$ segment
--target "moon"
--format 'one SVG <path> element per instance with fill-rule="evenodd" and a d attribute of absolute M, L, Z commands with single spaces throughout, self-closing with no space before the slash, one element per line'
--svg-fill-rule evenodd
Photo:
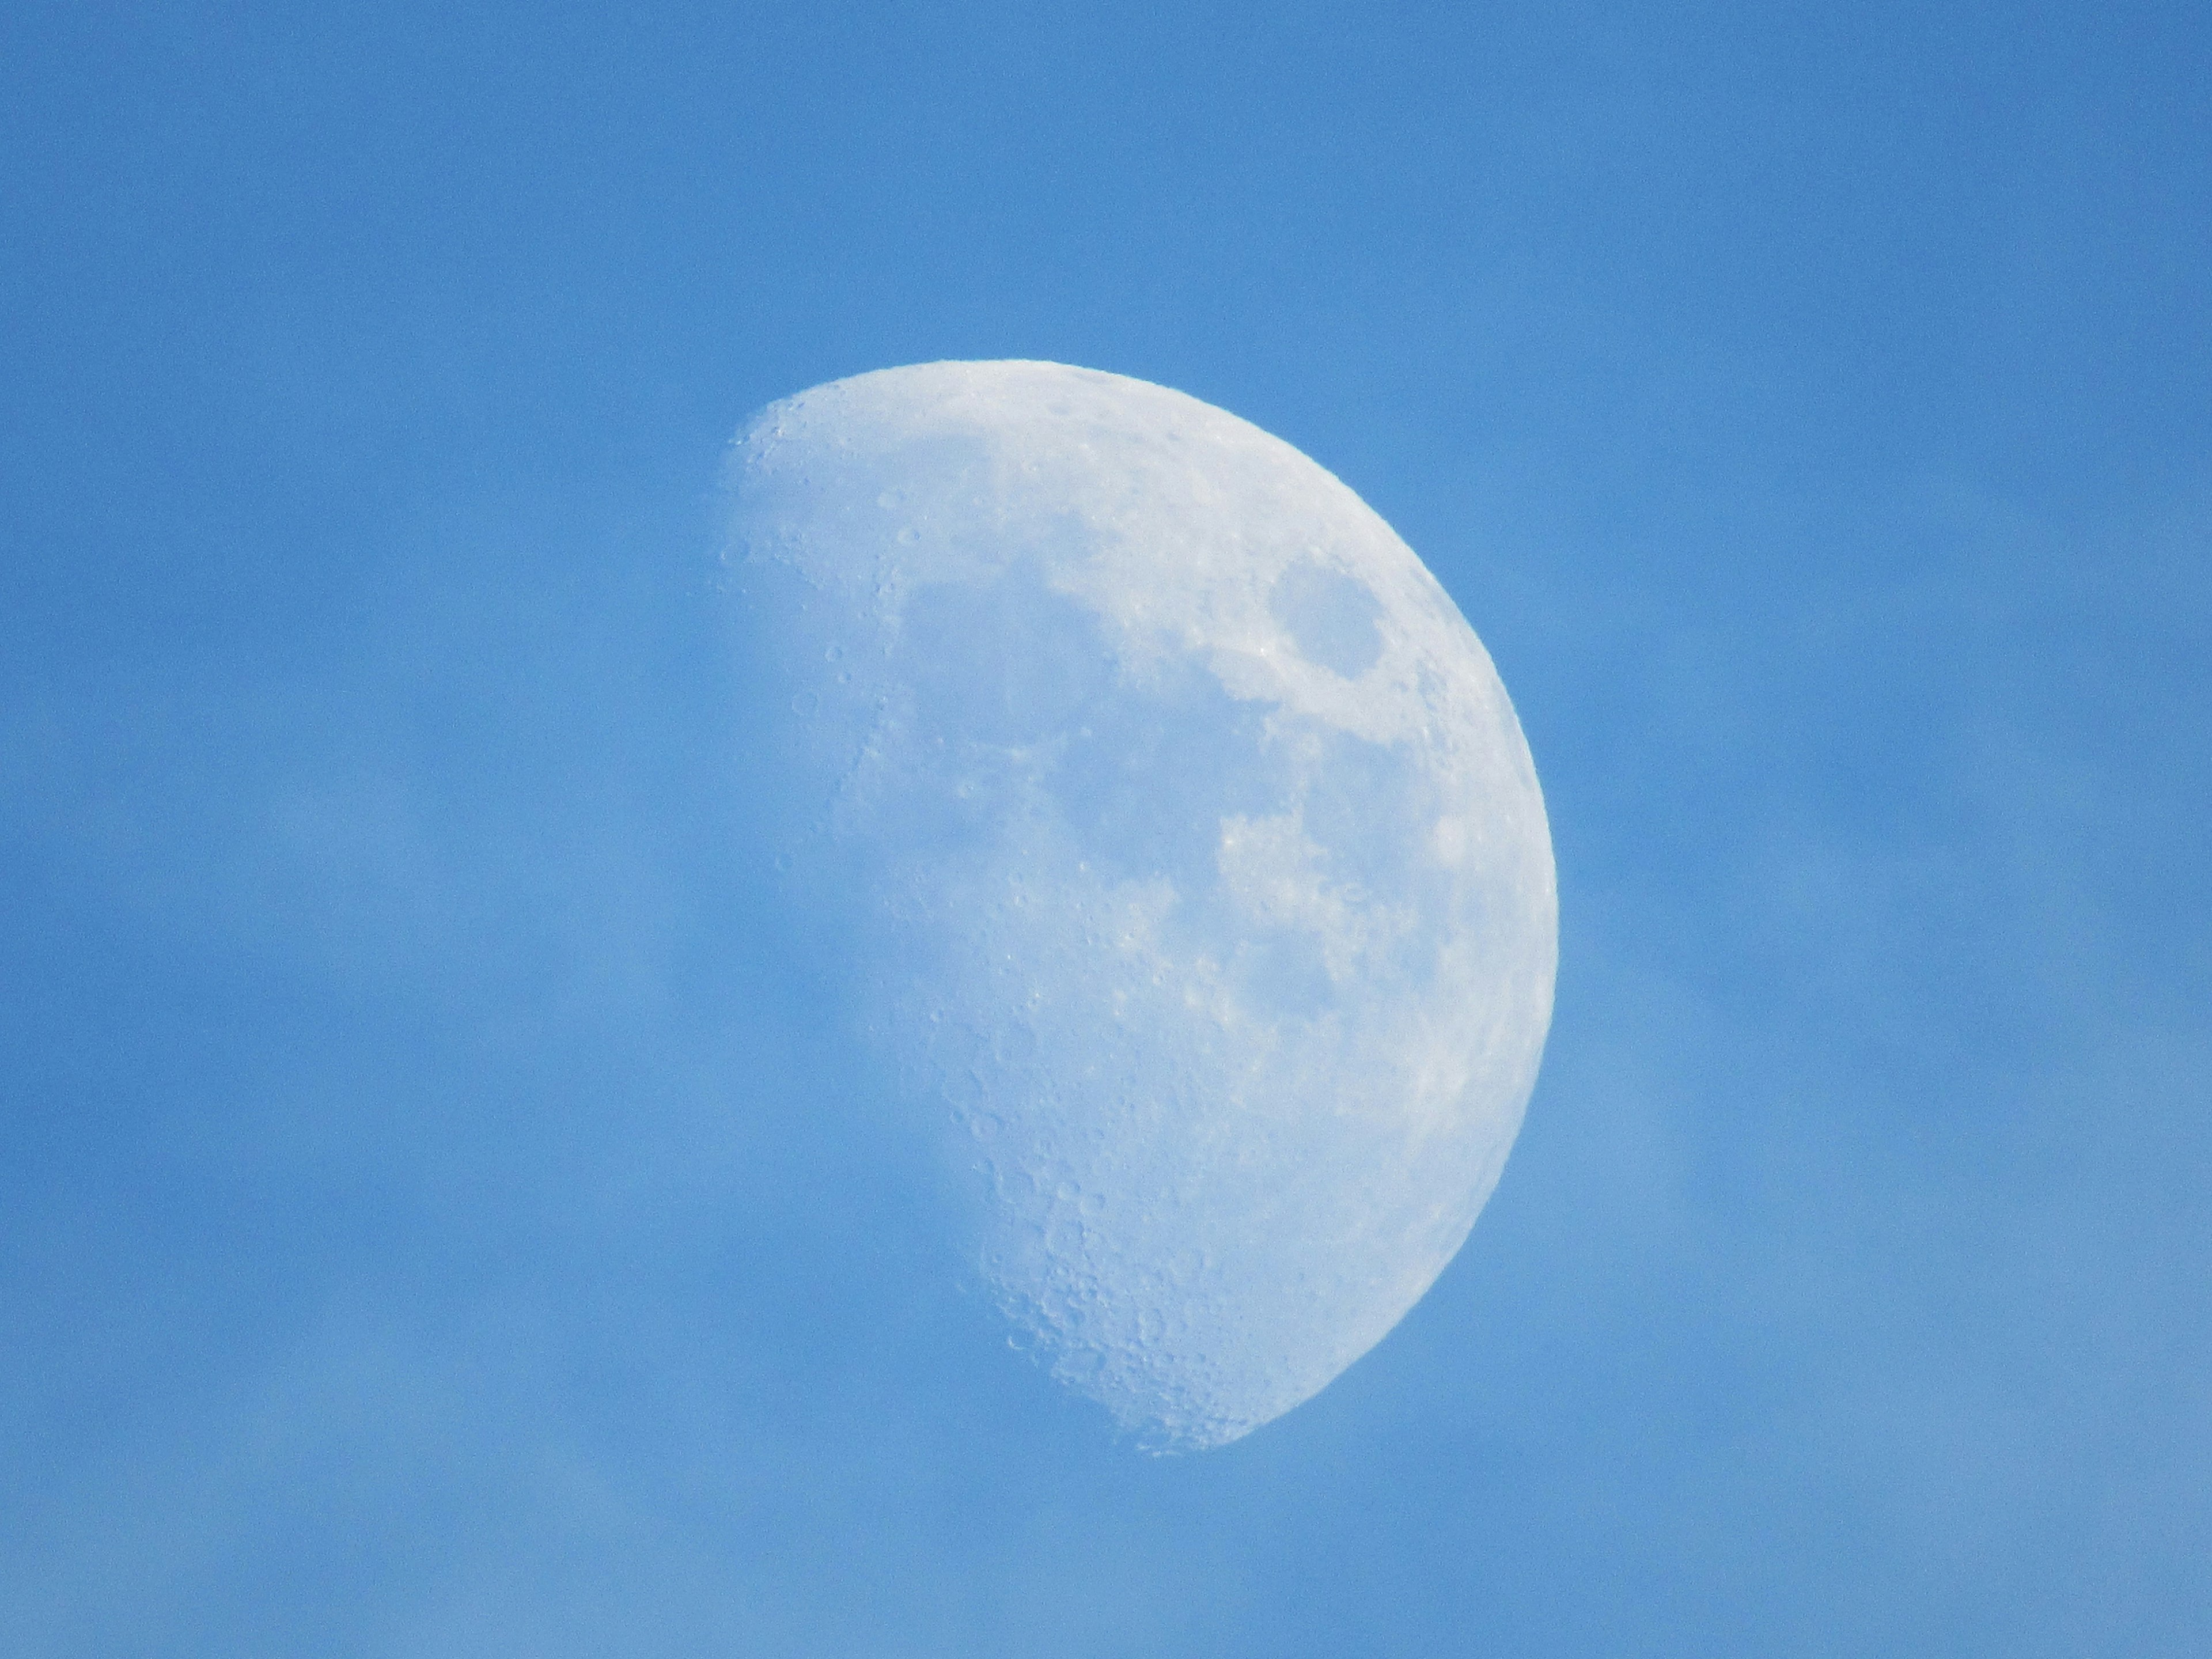
<path fill-rule="evenodd" d="M 730 460 L 728 579 L 771 701 L 744 712 L 774 738 L 754 785 L 785 814 L 775 833 L 789 902 L 846 951 L 872 1036 L 897 1076 L 896 1110 L 936 1138 L 963 1185 L 969 1269 L 1006 1320 L 1010 1338 L 1151 1449 L 1189 1450 L 1230 1443 L 1314 1395 L 1396 1325 L 1458 1250 L 1499 1177 L 1534 1080 L 1551 1014 L 1557 945 L 1555 871 L 1539 782 L 1516 714 L 1483 645 L 1419 558 L 1348 487 L 1288 444 L 1206 403 L 1139 380 L 1042 362 L 977 362 L 892 368 L 819 386 L 765 409 L 736 438 Z"/>

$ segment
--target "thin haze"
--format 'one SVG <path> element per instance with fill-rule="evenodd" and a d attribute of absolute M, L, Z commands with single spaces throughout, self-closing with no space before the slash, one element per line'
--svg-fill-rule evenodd
<path fill-rule="evenodd" d="M 2183 5 L 870 7 L 13 7 L 0 34 L 0 1649 L 28 1654 L 661 1655 L 2200 1654 L 2212 1646 L 2212 1318 L 2205 684 L 2212 680 L 2212 216 L 2207 23 Z M 1561 882 L 1559 1013 L 1522 1138 L 1468 1248 L 1398 1329 L 1318 1397 L 1232 1447 L 1170 1462 L 1134 1457 L 927 1267 L 928 1209 L 866 1110 L 872 1080 L 732 861 L 746 704 L 707 606 L 721 448 L 748 412 L 810 385 L 890 363 L 1006 356 L 1091 364 L 1186 391 L 1285 438 L 1347 482 L 1423 556 L 1496 658 L 1543 777 Z"/>

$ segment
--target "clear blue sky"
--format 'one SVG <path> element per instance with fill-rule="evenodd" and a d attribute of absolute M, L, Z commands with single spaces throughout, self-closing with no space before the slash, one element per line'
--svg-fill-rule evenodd
<path fill-rule="evenodd" d="M 2212 1651 L 2212 22 L 2185 3 L 1495 6 L 131 6 L 21 3 L 0 21 L 0 1644 L 31 1656 L 1092 1656 L 2191 1655 Z M 1485 639 L 1518 702 L 1553 813 L 1564 910 L 1559 1015 L 1526 1132 L 1471 1245 L 1397 1333 L 1314 1402 L 1224 1452 L 1151 1461 L 1115 1444 L 927 1269 L 921 1217 L 854 1115 L 846 1050 L 780 963 L 732 848 L 733 686 L 706 599 L 720 448 L 750 409 L 829 377 L 922 359 L 1071 361 L 1174 385 L 1284 435 L 1348 481 L 1422 552 Z"/>

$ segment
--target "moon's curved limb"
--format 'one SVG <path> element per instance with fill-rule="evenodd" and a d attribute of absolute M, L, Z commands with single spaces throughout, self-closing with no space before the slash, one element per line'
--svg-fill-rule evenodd
<path fill-rule="evenodd" d="M 732 562 L 780 661 L 792 786 L 811 805 L 788 854 L 854 890 L 868 952 L 886 968 L 879 1025 L 921 1109 L 940 1117 L 975 1177 L 975 1268 L 1017 1330 L 1060 1376 L 1156 1445 L 1198 1448 L 1231 1441 L 1313 1395 L 1395 1325 L 1458 1249 L 1498 1179 L 1534 1080 L 1550 1014 L 1556 953 L 1554 868 L 1538 782 L 1516 717 L 1483 647 L 1421 562 L 1349 489 L 1291 447 L 1224 411 L 1149 383 L 1056 364 L 931 363 L 840 380 L 769 407 L 739 435 L 732 457 Z"/>

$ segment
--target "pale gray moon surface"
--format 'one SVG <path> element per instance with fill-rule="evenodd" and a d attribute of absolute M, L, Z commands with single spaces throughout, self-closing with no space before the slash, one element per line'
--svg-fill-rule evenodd
<path fill-rule="evenodd" d="M 971 1266 L 1021 1345 L 1151 1446 L 1186 1449 L 1230 1442 L 1313 1395 L 1395 1326 L 1459 1249 L 1500 1175 L 1534 1078 L 1550 1015 L 1558 936 L 1551 842 L 1529 751 L 1490 659 L 1452 601 L 1406 544 L 1344 484 L 1291 447 L 1217 408 L 1144 381 L 1051 363 L 945 362 L 877 372 L 817 388 L 767 409 L 738 436 L 732 460 L 732 584 L 771 668 L 784 776 L 758 781 L 799 803 L 783 846 L 797 903 L 837 913 L 873 1000 L 869 1020 L 902 1080 L 896 1109 L 932 1127 L 967 1184 Z"/>

